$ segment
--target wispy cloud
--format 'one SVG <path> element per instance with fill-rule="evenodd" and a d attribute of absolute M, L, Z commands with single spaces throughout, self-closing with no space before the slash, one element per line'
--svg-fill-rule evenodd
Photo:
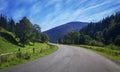
<path fill-rule="evenodd" d="M 105 9 L 102 7 L 106 7 L 105 6 L 110 4 L 114 1 L 108 1 L 110 0 L 106 1 L 102 1 L 104 2 L 101 1 L 99 4 L 95 3 L 88 4 L 88 6 L 83 7 L 79 8 L 79 7 L 75 10 L 74 11 L 70 11 L 69 8 L 68 8 L 64 10 L 61 10 L 63 11 L 59 14 L 55 12 L 54 14 L 54 12 L 47 15 L 45 16 L 47 17 L 45 21 L 42 23 L 41 23 L 44 27 L 45 30 L 49 29 L 51 28 L 49 26 L 52 26 L 53 27 L 58 26 L 67 22 L 74 21 L 82 21 L 87 22 L 85 21 L 89 22 L 94 21 L 94 22 L 98 21 L 107 16 L 113 14 L 116 8 L 115 7 L 111 9 L 111 8 L 107 10 L 108 9 L 103 10 L 101 9 Z M 94 11 L 96 10 L 99 12 L 95 13 Z M 51 18 L 55 15 L 57 17 L 53 18 Z M 85 1 L 82 1 L 83 4 L 86 0 L 83 0 Z M 48 26 L 48 27 L 45 25 L 48 24 L 50 25 Z M 92 12 L 91 13 L 91 14 L 88 13 Z M 70 0 L 69 1 L 70 3 Z M 92 13 L 93 12 L 93 15 Z M 57 14 L 59 15 L 56 15 Z"/>
<path fill-rule="evenodd" d="M 0 0 L 0 11 L 2 11 L 6 9 L 8 5 L 8 2 L 4 0 Z"/>
<path fill-rule="evenodd" d="M 118 11 L 120 11 L 120 0 L 13 0 L 15 1 L 7 0 L 0 0 L 0 12 L 5 13 L 3 12 L 7 12 L 7 15 L 14 18 L 17 21 L 23 17 L 23 16 L 27 16 L 31 21 L 34 24 L 39 24 L 41 27 L 43 32 L 44 31 L 54 27 L 68 22 L 75 21 L 92 22 L 90 21 L 96 22 L 101 20 L 105 17 L 110 15 Z"/>

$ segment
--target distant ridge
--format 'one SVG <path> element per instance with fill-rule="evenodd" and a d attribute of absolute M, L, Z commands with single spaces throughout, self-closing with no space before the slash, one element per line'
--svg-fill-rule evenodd
<path fill-rule="evenodd" d="M 50 39 L 50 42 L 54 42 L 53 43 L 57 42 L 58 39 L 61 38 L 69 32 L 72 31 L 78 32 L 79 30 L 89 24 L 86 22 L 71 22 L 64 24 L 60 26 L 58 26 L 49 30 L 43 32 L 48 35 Z"/>

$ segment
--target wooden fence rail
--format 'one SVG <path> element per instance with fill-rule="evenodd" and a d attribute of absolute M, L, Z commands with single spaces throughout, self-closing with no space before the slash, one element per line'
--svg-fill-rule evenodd
<path fill-rule="evenodd" d="M 0 54 L 0 65 L 2 63 L 9 62 L 11 60 L 15 60 L 15 58 L 18 58 L 23 59 L 21 58 L 25 59 L 29 59 L 30 55 L 36 53 L 40 53 L 47 50 L 48 49 L 49 49 L 49 47 L 47 48 L 34 48 L 30 49 L 21 51 L 19 48 L 17 52 L 12 52 L 8 53 Z"/>

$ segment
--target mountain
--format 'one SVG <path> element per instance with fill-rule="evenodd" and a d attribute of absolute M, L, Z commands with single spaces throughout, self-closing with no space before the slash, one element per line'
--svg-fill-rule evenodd
<path fill-rule="evenodd" d="M 54 42 L 53 43 L 57 42 L 58 39 L 61 38 L 69 32 L 72 31 L 78 32 L 79 30 L 89 24 L 86 22 L 70 22 L 65 24 L 64 24 L 60 26 L 58 26 L 49 30 L 45 31 L 44 33 L 48 35 L 50 39 L 50 42 Z"/>

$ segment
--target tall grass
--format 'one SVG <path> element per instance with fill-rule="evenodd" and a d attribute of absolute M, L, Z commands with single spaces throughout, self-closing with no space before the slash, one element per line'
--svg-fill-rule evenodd
<path fill-rule="evenodd" d="M 89 49 L 94 51 L 107 57 L 115 61 L 120 63 L 120 49 L 116 46 L 111 46 L 111 45 L 103 47 L 94 46 L 82 45 L 78 45 L 81 47 Z"/>
<path fill-rule="evenodd" d="M 17 64 L 22 63 L 36 59 L 51 53 L 57 50 L 57 48 L 56 47 L 51 45 L 46 45 L 48 46 L 43 45 L 40 49 L 40 47 L 38 48 L 33 48 L 26 50 L 23 51 L 19 50 L 18 52 L 11 54 L 0 56 L 0 69 L 1 69 L 12 66 Z"/>

